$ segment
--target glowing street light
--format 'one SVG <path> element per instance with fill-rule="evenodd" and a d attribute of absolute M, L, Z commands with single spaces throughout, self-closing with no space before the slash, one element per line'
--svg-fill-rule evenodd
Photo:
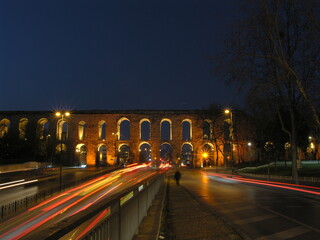
<path fill-rule="evenodd" d="M 202 157 L 206 159 L 208 157 L 208 153 L 206 152 L 205 151 L 202 155 Z"/>

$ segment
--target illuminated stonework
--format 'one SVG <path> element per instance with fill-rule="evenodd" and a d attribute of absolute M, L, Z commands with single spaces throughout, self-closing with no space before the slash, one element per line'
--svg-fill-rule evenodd
<path fill-rule="evenodd" d="M 53 112 L 45 111 L 40 111 L 32 112 L 24 111 L 0 112 L 0 137 L 9 134 L 18 138 L 22 136 L 22 127 L 24 132 L 35 132 L 30 136 L 44 140 L 52 144 L 52 149 L 59 149 L 62 140 L 68 155 L 67 159 L 71 164 L 78 165 L 112 165 L 124 159 L 130 162 L 142 162 L 140 146 L 151 146 L 147 153 L 144 150 L 144 156 L 153 162 L 158 162 L 162 160 L 169 160 L 177 163 L 190 164 L 190 166 L 201 166 L 203 163 L 203 150 L 205 145 L 213 146 L 217 143 L 213 141 L 212 130 L 208 129 L 204 130 L 204 126 L 210 126 L 210 122 L 202 111 L 184 111 L 180 110 L 176 111 L 150 110 L 146 111 L 140 110 L 131 110 L 129 111 L 74 111 L 66 118 L 62 122 L 60 118 L 55 117 Z M 130 138 L 128 139 L 121 135 L 124 130 L 120 128 L 124 122 L 130 130 Z M 163 124 L 167 125 L 167 140 L 161 140 L 161 134 Z M 220 156 L 217 161 L 219 165 L 223 165 L 223 157 Z M 148 134 L 142 134 L 141 129 L 145 128 Z M 160 151 L 168 151 L 166 154 Z M 24 125 L 20 124 L 23 119 Z M 66 121 L 67 126 L 63 126 Z M 220 154 L 214 154 L 215 157 Z M 208 159 L 207 155 L 204 159 Z"/>

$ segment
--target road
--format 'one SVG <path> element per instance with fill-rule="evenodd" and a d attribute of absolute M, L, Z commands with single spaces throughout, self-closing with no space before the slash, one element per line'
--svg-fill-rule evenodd
<path fill-rule="evenodd" d="M 143 180 L 151 177 L 157 174 L 157 170 L 149 168 L 145 165 L 138 165 L 114 171 L 64 192 L 50 199 L 49 199 L 21 214 L 0 224 L 0 239 L 19 239 L 27 235 L 32 232 L 39 231 L 45 229 L 69 216 L 73 215 L 100 201 L 107 199 L 110 195 L 115 194 Z"/>
<path fill-rule="evenodd" d="M 320 223 L 319 219 L 320 213 L 320 188 L 312 187 L 304 187 L 287 184 L 283 184 L 252 180 L 235 176 L 206 171 L 184 170 L 182 174 L 181 184 L 206 206 L 211 211 L 219 215 L 232 225 L 247 239 L 267 240 L 276 239 L 296 239 L 294 240 L 320 239 Z"/>

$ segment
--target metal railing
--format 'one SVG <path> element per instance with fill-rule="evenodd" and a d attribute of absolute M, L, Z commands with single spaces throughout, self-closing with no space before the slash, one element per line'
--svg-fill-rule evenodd
<path fill-rule="evenodd" d="M 36 232 L 24 238 L 26 240 L 41 239 L 45 240 L 54 239 L 68 239 L 68 234 L 74 236 L 73 233 L 81 234 L 79 238 L 75 238 L 73 239 L 98 240 L 103 240 L 107 239 L 114 240 L 131 240 L 138 231 L 139 225 L 150 207 L 155 196 L 164 182 L 164 175 L 162 174 L 152 179 L 147 180 L 144 182 L 137 184 L 122 192 L 111 197 L 109 200 L 100 202 L 77 214 L 67 218 L 50 227 L 49 231 L 47 229 L 40 232 Z M 90 229 L 85 232 L 88 227 L 81 228 L 82 225 L 87 223 L 88 220 L 97 219 L 97 216 L 106 210 L 110 213 L 104 220 L 99 222 L 93 226 L 90 226 Z"/>

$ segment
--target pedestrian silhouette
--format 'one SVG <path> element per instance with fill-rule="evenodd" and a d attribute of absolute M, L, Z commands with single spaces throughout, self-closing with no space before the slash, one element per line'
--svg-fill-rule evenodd
<path fill-rule="evenodd" d="M 175 179 L 177 185 L 179 185 L 179 182 L 181 178 L 181 173 L 178 171 L 176 171 L 174 175 L 174 179 Z"/>

